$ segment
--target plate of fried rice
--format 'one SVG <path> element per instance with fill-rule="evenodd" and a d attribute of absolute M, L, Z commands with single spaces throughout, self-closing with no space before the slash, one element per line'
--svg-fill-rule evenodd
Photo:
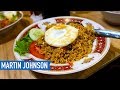
<path fill-rule="evenodd" d="M 91 67 L 100 61 L 107 53 L 110 47 L 110 39 L 106 37 L 98 36 L 96 35 L 94 30 L 97 29 L 105 29 L 104 27 L 97 23 L 93 21 L 86 18 L 77 17 L 71 16 L 62 16 L 58 17 L 54 17 L 46 19 L 41 20 L 32 24 L 24 29 L 17 37 L 15 40 L 14 44 L 13 49 L 14 54 L 17 60 L 38 60 L 42 61 L 46 60 L 51 62 L 50 64 L 51 70 L 32 70 L 39 73 L 55 75 L 69 74 L 82 71 Z"/>

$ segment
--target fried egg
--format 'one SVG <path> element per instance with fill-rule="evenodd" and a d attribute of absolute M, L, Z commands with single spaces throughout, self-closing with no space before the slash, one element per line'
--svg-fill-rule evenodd
<path fill-rule="evenodd" d="M 56 47 L 62 47 L 66 46 L 70 44 L 77 38 L 78 34 L 78 29 L 72 26 L 63 24 L 59 24 L 57 25 L 56 25 L 48 29 L 45 33 L 45 41 L 50 45 Z"/>

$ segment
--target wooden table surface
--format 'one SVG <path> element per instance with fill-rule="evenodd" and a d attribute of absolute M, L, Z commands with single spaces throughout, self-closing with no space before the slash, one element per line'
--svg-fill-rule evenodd
<path fill-rule="evenodd" d="M 120 56 L 120 41 L 119 39 L 115 39 L 111 38 L 111 44 L 110 49 L 106 56 L 99 62 L 95 65 L 90 68 L 83 71 L 72 74 L 66 75 L 55 76 L 53 75 L 47 75 L 38 73 L 31 71 L 23 70 L 25 71 L 15 70 L 17 71 L 13 70 L 4 70 L 0 71 L 0 79 L 84 79 L 88 77 L 99 70 L 105 66 L 109 63 L 113 61 L 118 57 Z M 27 26 L 32 23 L 32 20 L 26 15 L 24 15 L 24 18 L 14 27 L 12 31 L 8 33 L 3 37 L 2 36 L 0 37 L 1 41 L 0 48 L 0 60 L 15 60 L 15 58 L 13 52 L 13 45 L 15 37 Z M 71 16 L 77 16 L 87 18 L 93 20 L 98 23 L 105 27 L 106 29 L 119 30 L 120 30 L 120 25 L 119 27 L 117 26 L 112 26 L 108 24 L 104 21 L 102 16 L 100 12 L 98 11 L 88 11 L 90 12 L 76 11 L 78 12 L 71 11 Z"/>

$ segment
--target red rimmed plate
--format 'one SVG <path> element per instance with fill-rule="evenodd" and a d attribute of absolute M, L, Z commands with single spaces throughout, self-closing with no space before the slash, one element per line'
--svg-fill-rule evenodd
<path fill-rule="evenodd" d="M 110 39 L 105 37 L 96 37 L 96 38 L 93 43 L 93 45 L 92 52 L 88 54 L 88 57 L 85 57 L 79 60 L 72 63 L 62 64 L 55 64 L 51 63 L 50 66 L 51 64 L 51 70 L 47 71 L 48 70 L 32 70 L 39 73 L 55 75 L 68 74 L 78 72 L 86 69 L 89 68 L 99 62 L 107 53 L 110 47 Z M 83 23 L 81 24 L 85 26 L 88 22 L 89 23 L 93 25 L 95 29 L 104 29 L 104 27 L 97 23 L 91 20 L 85 18 L 69 16 L 62 16 L 60 17 L 55 17 L 42 20 L 32 24 L 32 25 L 29 26 L 24 29 L 17 37 L 14 43 L 13 50 L 15 56 L 17 60 L 44 60 L 39 58 L 38 58 L 30 54 L 31 53 L 26 54 L 26 56 L 21 56 L 16 52 L 14 50 L 16 44 L 16 40 L 17 42 L 27 31 L 33 27 L 39 27 L 43 30 L 45 31 L 46 24 L 49 23 L 57 23 L 62 22 L 60 23 L 76 22 Z"/>

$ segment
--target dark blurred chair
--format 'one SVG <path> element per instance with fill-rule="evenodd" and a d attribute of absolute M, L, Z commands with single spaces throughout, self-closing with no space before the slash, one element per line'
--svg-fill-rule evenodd
<path fill-rule="evenodd" d="M 55 17 L 60 16 L 69 16 L 70 15 L 70 11 L 66 10 L 57 10 L 45 9 L 46 10 L 38 11 L 31 11 L 31 13 L 34 13 L 36 15 L 42 14 L 42 15 L 44 19 L 47 18 Z"/>

